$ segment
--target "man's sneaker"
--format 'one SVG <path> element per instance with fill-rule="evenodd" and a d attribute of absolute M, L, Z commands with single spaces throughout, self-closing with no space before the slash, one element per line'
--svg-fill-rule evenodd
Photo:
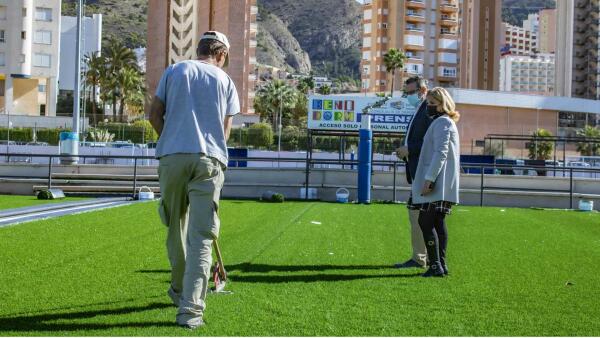
<path fill-rule="evenodd" d="M 205 324 L 202 318 L 201 317 L 198 317 L 190 319 L 183 323 L 180 323 L 178 320 L 178 324 L 180 327 L 192 330 L 202 326 L 205 325 Z"/>
<path fill-rule="evenodd" d="M 403 263 L 398 263 L 394 265 L 394 267 L 399 269 L 414 268 L 424 268 L 424 266 L 423 266 L 416 261 L 412 259 L 409 259 L 409 260 Z"/>
<path fill-rule="evenodd" d="M 180 301 L 180 297 L 181 297 L 180 293 L 178 293 L 171 287 L 170 286 L 167 293 L 170 298 L 175 306 L 179 307 Z"/>

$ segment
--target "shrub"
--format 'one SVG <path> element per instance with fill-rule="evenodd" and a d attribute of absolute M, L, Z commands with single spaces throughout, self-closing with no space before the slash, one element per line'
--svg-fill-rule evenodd
<path fill-rule="evenodd" d="M 273 131 L 270 124 L 264 123 L 258 123 L 249 127 L 248 130 L 247 140 L 249 145 L 258 148 L 266 148 L 270 147 L 273 143 L 274 136 L 273 135 Z"/>
<path fill-rule="evenodd" d="M 544 129 L 539 129 L 532 133 L 532 136 L 540 138 L 540 140 L 534 140 L 528 143 L 527 145 L 529 152 L 529 158 L 536 160 L 547 160 L 551 158 L 554 147 L 553 141 L 544 141 L 543 138 L 546 137 L 551 137 L 552 135 L 550 132 Z"/>

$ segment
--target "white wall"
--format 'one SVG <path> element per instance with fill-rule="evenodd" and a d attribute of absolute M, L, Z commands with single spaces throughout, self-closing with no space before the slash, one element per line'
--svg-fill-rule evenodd
<path fill-rule="evenodd" d="M 59 90 L 74 90 L 75 73 L 76 45 L 77 19 L 75 17 L 61 16 L 61 44 L 60 59 Z M 82 29 L 83 38 L 82 53 L 82 58 L 86 55 L 101 51 L 102 29 L 102 14 L 96 14 L 92 17 L 85 17 Z M 82 67 L 85 67 L 83 60 L 82 61 Z"/>

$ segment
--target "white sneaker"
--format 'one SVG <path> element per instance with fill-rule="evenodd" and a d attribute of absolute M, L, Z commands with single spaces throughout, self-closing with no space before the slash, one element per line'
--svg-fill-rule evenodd
<path fill-rule="evenodd" d="M 199 327 L 204 326 L 205 324 L 202 318 L 203 317 L 196 317 L 189 319 L 184 322 L 183 323 L 178 320 L 177 322 L 179 326 L 188 329 L 195 329 Z"/>

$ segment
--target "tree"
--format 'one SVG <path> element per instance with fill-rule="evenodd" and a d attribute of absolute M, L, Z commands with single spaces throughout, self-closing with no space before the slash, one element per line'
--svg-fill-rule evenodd
<path fill-rule="evenodd" d="M 85 56 L 85 61 L 87 66 L 87 70 L 85 74 L 85 77 L 87 84 L 92 86 L 92 124 L 96 126 L 97 120 L 97 94 L 98 88 L 101 84 L 104 77 L 106 73 L 106 61 L 104 57 L 94 52 L 93 54 Z"/>
<path fill-rule="evenodd" d="M 121 119 L 123 119 L 124 113 L 124 108 L 127 107 L 129 112 L 135 113 L 133 115 L 138 115 L 143 111 L 144 99 L 145 96 L 144 79 L 139 70 L 135 68 L 126 68 L 120 72 L 118 80 L 121 91 L 119 113 Z"/>
<path fill-rule="evenodd" d="M 258 91 L 256 97 L 259 101 L 254 103 L 256 111 L 260 113 L 263 120 L 270 122 L 273 126 L 273 130 L 277 130 L 278 118 L 281 108 L 282 118 L 289 117 L 291 109 L 295 107 L 297 100 L 297 93 L 294 88 L 290 87 L 283 80 L 274 80 L 269 83 Z"/>
<path fill-rule="evenodd" d="M 327 95 L 331 94 L 331 87 L 327 85 L 322 85 L 318 90 L 319 94 L 323 95 Z"/>
<path fill-rule="evenodd" d="M 396 70 L 404 68 L 404 63 L 407 58 L 405 54 L 401 50 L 394 48 L 390 48 L 388 52 L 384 54 L 384 64 L 386 68 L 386 71 L 392 75 L 391 88 L 391 93 L 390 97 L 394 96 L 393 95 Z"/>
<path fill-rule="evenodd" d="M 586 142 L 577 142 L 577 151 L 583 156 L 596 156 L 600 147 L 600 143 Z M 587 139 L 596 138 L 595 142 L 598 142 L 600 138 L 600 129 L 593 127 L 587 124 L 585 127 L 577 131 L 577 136 L 582 137 Z"/>
<path fill-rule="evenodd" d="M 543 139 L 554 136 L 548 131 L 540 128 L 531 134 L 534 140 L 527 145 L 529 152 L 529 158 L 533 160 L 546 160 L 550 159 L 554 146 L 553 142 L 545 140 Z"/>
<path fill-rule="evenodd" d="M 311 76 L 307 76 L 309 77 L 304 77 L 300 79 L 296 87 L 298 91 L 305 94 L 309 94 L 315 87 L 315 82 L 313 77 Z"/>
<path fill-rule="evenodd" d="M 116 120 L 117 112 L 116 105 L 119 100 L 120 102 L 119 119 L 123 121 L 123 111 L 128 88 L 124 88 L 131 79 L 127 78 L 132 76 L 131 69 L 139 72 L 136 56 L 132 49 L 126 47 L 123 43 L 113 39 L 110 42 L 104 53 L 107 65 L 107 77 L 104 82 L 104 85 L 109 87 L 113 110 L 113 116 Z"/>

